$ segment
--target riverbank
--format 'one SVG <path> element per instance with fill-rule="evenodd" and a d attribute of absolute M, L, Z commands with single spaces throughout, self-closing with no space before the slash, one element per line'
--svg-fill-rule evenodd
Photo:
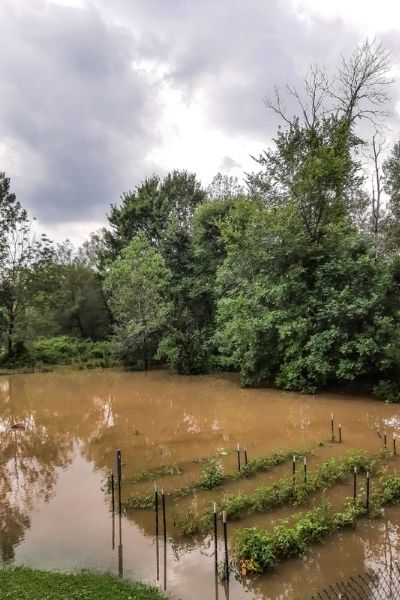
<path fill-rule="evenodd" d="M 164 600 L 166 597 L 153 587 L 121 580 L 112 575 L 96 573 L 85 571 L 77 573 L 61 573 L 36 570 L 22 567 L 0 569 L 0 600 L 51 600 L 71 600 L 75 599 L 96 600 Z"/>
<path fill-rule="evenodd" d="M 111 354 L 111 346 L 108 340 L 93 341 L 93 340 L 74 338 L 66 336 L 58 336 L 51 338 L 41 338 L 28 342 L 20 347 L 10 359 L 5 356 L 0 356 L 0 374 L 26 373 L 50 371 L 59 366 L 70 366 L 77 369 L 104 368 L 116 366 Z"/>

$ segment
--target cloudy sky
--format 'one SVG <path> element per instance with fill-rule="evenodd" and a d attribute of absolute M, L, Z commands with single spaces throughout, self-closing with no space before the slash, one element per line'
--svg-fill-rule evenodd
<path fill-rule="evenodd" d="M 395 74 L 400 71 L 400 9 L 396 1 L 317 0 L 2 0 L 0 15 L 0 171 L 7 172 L 20 201 L 37 217 L 40 227 L 56 240 L 68 237 L 77 243 L 104 223 L 109 204 L 119 200 L 120 195 L 154 172 L 163 174 L 176 167 L 195 171 L 206 186 L 218 171 L 238 176 L 253 168 L 250 154 L 258 154 L 276 130 L 277 120 L 264 108 L 263 99 L 275 85 L 298 81 L 310 63 L 318 62 L 333 67 L 365 37 L 376 37 L 393 52 Z M 393 106 L 389 135 L 395 140 L 400 134 L 400 79 L 392 88 Z"/>

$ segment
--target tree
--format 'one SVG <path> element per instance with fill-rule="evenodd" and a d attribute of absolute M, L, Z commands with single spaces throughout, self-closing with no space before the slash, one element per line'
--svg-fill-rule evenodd
<path fill-rule="evenodd" d="M 171 305 L 169 299 L 169 287 L 171 279 L 171 275 L 160 252 L 154 248 L 142 233 L 134 237 L 129 245 L 122 251 L 122 255 L 113 262 L 104 280 L 104 288 L 116 321 L 115 329 L 114 350 L 117 357 L 122 364 L 131 368 L 148 368 L 155 355 L 162 332 L 167 328 L 171 312 Z"/>
<path fill-rule="evenodd" d="M 111 229 L 104 232 L 104 238 L 107 249 L 103 255 L 105 260 L 114 259 L 135 235 L 143 234 L 152 245 L 159 248 L 164 232 L 171 220 L 175 220 L 185 229 L 189 229 L 196 206 L 204 200 L 205 194 L 194 174 L 175 170 L 162 179 L 155 175 L 147 179 L 137 186 L 135 190 L 123 194 L 121 206 L 112 205 L 110 214 L 108 218 Z"/>
<path fill-rule="evenodd" d="M 369 151 L 366 156 L 372 163 L 371 186 L 371 197 L 370 212 L 371 232 L 372 232 L 375 255 L 376 259 L 379 252 L 383 250 L 383 231 L 385 224 L 385 208 L 383 204 L 382 192 L 383 192 L 382 155 L 386 149 L 386 146 L 383 137 L 376 132 L 373 136 Z"/>
<path fill-rule="evenodd" d="M 371 121 L 375 128 L 379 127 L 383 116 L 387 115 L 388 90 L 392 80 L 389 75 L 391 56 L 379 43 L 367 40 L 352 53 L 349 59 L 343 58 L 341 64 L 334 75 L 330 76 L 325 68 L 312 66 L 304 80 L 303 91 L 291 85 L 286 86 L 287 99 L 294 100 L 300 114 L 292 116 L 286 108 L 284 100 L 278 88 L 274 89 L 274 96 L 265 98 L 266 106 L 280 116 L 282 123 L 274 140 L 274 147 L 263 152 L 255 161 L 262 167 L 261 171 L 248 175 L 247 182 L 251 193 L 261 198 L 271 208 L 291 202 L 297 204 L 302 219 L 311 241 L 317 240 L 328 223 L 341 215 L 361 222 L 364 216 L 365 196 L 360 192 L 364 178 L 360 164 L 357 160 L 357 147 L 363 143 L 355 126 L 363 120 Z M 371 219 L 381 218 L 380 190 L 375 186 Z M 376 172 L 380 151 L 375 137 L 375 147 L 374 168 Z"/>
<path fill-rule="evenodd" d="M 386 230 L 386 242 L 390 251 L 397 254 L 400 241 L 400 140 L 394 145 L 390 154 L 383 163 L 382 167 L 384 179 L 384 190 L 388 195 L 387 217 L 385 226 Z"/>
<path fill-rule="evenodd" d="M 13 357 L 15 345 L 15 332 L 18 319 L 23 318 L 30 300 L 29 285 L 32 265 L 45 259 L 50 243 L 44 235 L 37 241 L 32 232 L 32 223 L 26 211 L 16 199 L 15 195 L 10 192 L 10 179 L 6 178 L 4 173 L 0 173 L 0 225 L 1 229 L 0 240 L 0 307 L 7 357 L 9 359 Z"/>
<path fill-rule="evenodd" d="M 300 120 L 301 126 L 312 130 L 318 120 L 332 116 L 338 119 L 345 119 L 349 126 L 349 134 L 353 143 L 359 143 L 359 139 L 354 134 L 354 127 L 361 120 L 369 120 L 375 128 L 379 128 L 382 118 L 388 115 L 387 104 L 390 99 L 388 89 L 393 82 L 389 74 L 392 63 L 391 53 L 375 40 L 371 41 L 367 40 L 357 47 L 348 59 L 343 57 L 340 65 L 332 77 L 325 68 L 320 66 L 312 66 L 303 81 L 303 90 L 298 90 L 294 85 L 286 85 L 286 92 L 289 99 L 294 99 L 301 116 L 292 117 L 287 110 L 279 89 L 275 86 L 273 96 L 267 96 L 265 100 L 266 106 L 280 116 L 286 126 L 291 126 L 295 121 Z"/>
<path fill-rule="evenodd" d="M 355 200 L 362 179 L 359 164 L 351 158 L 347 120 L 328 117 L 314 122 L 312 127 L 302 126 L 297 119 L 285 130 L 279 129 L 274 141 L 275 147 L 264 151 L 257 160 L 263 171 L 248 177 L 250 187 L 264 202 L 267 207 L 271 209 L 290 204 L 294 207 L 303 224 L 305 231 L 311 242 L 318 241 L 329 226 L 338 220 L 347 218 L 354 208 Z"/>
<path fill-rule="evenodd" d="M 298 223 L 292 218 L 290 205 L 273 211 L 247 210 L 247 224 L 239 232 L 232 224 L 226 225 L 227 256 L 218 273 L 217 339 L 223 366 L 240 370 L 242 385 L 252 386 L 267 382 L 288 389 L 310 392 L 336 383 L 370 385 L 385 371 L 390 371 L 394 361 L 400 307 L 395 277 L 389 261 L 376 262 L 373 248 L 365 237 L 340 224 L 326 234 L 317 245 L 310 245 Z M 240 221 L 244 224 L 243 215 L 239 214 Z"/>
<path fill-rule="evenodd" d="M 205 194 L 195 176 L 185 171 L 174 171 L 162 180 L 155 176 L 146 180 L 136 188 L 135 192 L 125 195 L 121 208 L 113 207 L 109 220 L 113 231 L 106 232 L 105 237 L 109 250 L 109 257 L 116 256 L 133 236 L 138 235 L 161 254 L 170 275 L 169 300 L 172 307 L 168 324 L 158 347 L 157 357 L 166 361 L 171 367 L 179 372 L 189 373 L 207 371 L 211 354 L 208 344 L 210 319 L 210 302 L 200 274 L 202 268 L 196 258 L 195 240 L 193 234 L 193 220 L 196 209 L 205 201 Z M 132 344 L 131 351 L 135 347 L 142 353 L 138 345 Z"/>
<path fill-rule="evenodd" d="M 213 179 L 210 185 L 207 187 L 206 192 L 208 200 L 226 200 L 245 196 L 246 192 L 245 188 L 239 181 L 237 177 L 225 175 L 218 173 Z"/>
<path fill-rule="evenodd" d="M 158 357 L 165 360 L 173 370 L 183 374 L 192 374 L 208 372 L 213 369 L 214 351 L 214 346 L 212 342 L 214 305 L 210 288 L 213 280 L 207 277 L 209 266 L 201 261 L 193 232 L 181 226 L 177 221 L 173 219 L 166 230 L 162 243 L 162 253 L 171 274 L 170 293 L 172 308 L 167 330 L 158 347 Z"/>

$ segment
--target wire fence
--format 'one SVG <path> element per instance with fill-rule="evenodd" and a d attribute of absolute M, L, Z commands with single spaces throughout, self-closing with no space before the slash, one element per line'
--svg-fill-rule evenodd
<path fill-rule="evenodd" d="M 350 577 L 347 581 L 338 582 L 325 588 L 321 591 L 311 596 L 311 600 L 396 600 L 400 599 L 400 569 L 398 564 L 395 563 L 387 567 L 370 573 L 366 572 L 360 575 L 354 577 Z"/>

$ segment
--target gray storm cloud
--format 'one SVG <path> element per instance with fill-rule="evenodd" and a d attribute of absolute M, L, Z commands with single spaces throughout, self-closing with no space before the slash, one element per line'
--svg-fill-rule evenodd
<path fill-rule="evenodd" d="M 212 126 L 229 135 L 237 134 L 265 140 L 275 132 L 277 121 L 263 107 L 262 99 L 274 85 L 297 80 L 311 62 L 335 64 L 340 53 L 348 54 L 360 39 L 339 21 L 301 21 L 287 2 L 250 0 L 243 2 L 229 0 L 127 1 L 122 0 L 87 2 L 80 7 L 55 4 L 47 1 L 4 0 L 0 17 L 2 33 L 0 44 L 0 144 L 5 154 L 9 151 L 18 156 L 8 173 L 19 198 L 42 223 L 101 221 L 110 203 L 117 201 L 121 193 L 137 184 L 145 176 L 161 169 L 146 158 L 161 140 L 160 94 L 163 84 L 179 90 L 189 99 L 200 91 L 208 100 L 208 119 Z M 141 67 L 146 61 L 153 65 L 163 65 L 162 75 L 155 76 Z M 227 147 L 215 169 L 216 173 L 231 150 Z M 389 36 L 393 46 L 398 47 L 398 33 Z M 172 164 L 170 168 L 186 166 Z"/>

